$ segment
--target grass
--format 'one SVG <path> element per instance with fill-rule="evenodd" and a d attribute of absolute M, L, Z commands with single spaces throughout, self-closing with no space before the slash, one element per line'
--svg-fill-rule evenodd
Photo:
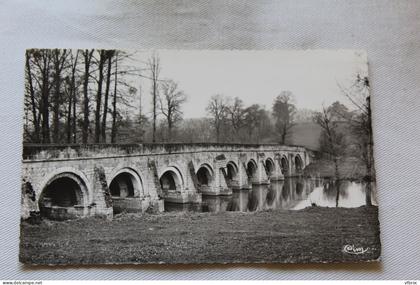
<path fill-rule="evenodd" d="M 21 228 L 20 262 L 32 264 L 99 264 L 122 263 L 192 263 L 283 262 L 337 262 L 346 261 L 350 262 L 377 259 L 380 254 L 379 227 L 377 216 L 377 207 L 343 208 L 326 208 L 315 207 L 297 211 L 278 210 L 248 213 L 235 212 L 219 213 L 165 213 L 156 215 L 146 214 L 126 214 L 118 215 L 111 221 L 98 218 L 91 218 L 61 222 L 43 221 L 41 225 L 31 225 L 22 221 Z M 346 243 L 370 249 L 362 255 L 352 255 L 342 251 Z"/>

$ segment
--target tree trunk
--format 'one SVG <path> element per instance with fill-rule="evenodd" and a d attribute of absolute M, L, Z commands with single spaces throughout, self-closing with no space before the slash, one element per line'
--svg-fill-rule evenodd
<path fill-rule="evenodd" d="M 101 129 L 100 121 L 101 109 L 102 93 L 103 73 L 103 67 L 104 63 L 105 51 L 101 49 L 100 54 L 98 71 L 99 73 L 98 83 L 98 87 L 96 99 L 95 121 L 95 143 L 99 143 L 100 141 L 100 127 Z"/>
<path fill-rule="evenodd" d="M 26 62 L 27 76 L 29 87 L 30 96 L 31 102 L 31 107 L 33 119 L 34 131 L 34 137 L 33 141 L 36 143 L 39 142 L 39 133 L 40 129 L 39 122 L 37 117 L 37 113 L 35 99 L 35 93 L 32 80 L 32 75 L 31 71 L 29 57 L 30 59 L 30 53 L 28 50 L 26 53 Z"/>
<path fill-rule="evenodd" d="M 153 125 L 152 142 L 155 143 L 156 141 L 156 126 L 157 112 L 156 107 L 157 109 L 157 83 L 155 77 L 153 80 Z"/>
<path fill-rule="evenodd" d="M 370 98 L 369 95 L 366 99 L 367 111 L 367 121 L 368 119 L 367 126 L 368 137 L 367 156 L 367 178 L 366 196 L 365 198 L 367 207 L 372 205 L 371 194 L 372 196 L 372 186 L 371 184 L 373 171 L 372 170 L 374 164 L 373 161 L 373 138 L 371 120 L 371 115 Z"/>
<path fill-rule="evenodd" d="M 42 102 L 41 106 L 42 112 L 42 143 L 50 143 L 50 138 L 49 115 L 49 61 L 47 57 L 49 57 L 48 53 L 44 54 L 44 60 L 43 58 L 44 68 L 42 74 Z"/>
<path fill-rule="evenodd" d="M 82 137 L 82 141 L 85 145 L 88 141 L 89 127 L 89 98 L 88 93 L 89 75 L 90 63 L 92 56 L 94 50 L 93 49 L 89 52 L 86 48 L 84 56 L 85 66 L 85 70 L 83 88 L 84 99 L 83 106 L 83 120 Z"/>
<path fill-rule="evenodd" d="M 69 104 L 68 121 L 67 142 L 70 143 L 73 141 L 74 144 L 76 141 L 76 96 L 75 75 L 78 57 L 78 52 L 80 51 L 76 51 L 76 56 L 72 65 L 71 78 L 70 85 Z"/>
<path fill-rule="evenodd" d="M 168 115 L 167 119 L 168 127 L 168 136 L 167 141 L 170 142 L 171 142 L 172 138 L 172 114 L 170 110 L 168 110 Z"/>
<path fill-rule="evenodd" d="M 72 125 L 72 129 L 73 143 L 76 143 L 77 141 L 77 130 L 76 126 L 77 122 L 76 117 L 77 116 L 76 109 L 77 104 L 76 93 L 73 95 L 75 95 L 73 99 L 73 112 Z M 75 93 L 75 90 L 74 91 Z"/>
<path fill-rule="evenodd" d="M 216 122 L 216 142 L 219 143 L 220 141 L 220 127 Z"/>
<path fill-rule="evenodd" d="M 156 142 L 156 127 L 157 115 L 158 85 L 158 81 L 160 69 L 159 64 L 159 58 L 157 55 L 153 55 L 149 60 L 149 68 L 151 69 L 152 89 L 152 101 L 153 107 L 152 114 L 153 112 L 152 133 L 152 142 Z"/>
<path fill-rule="evenodd" d="M 339 175 L 338 162 L 337 157 L 334 157 L 335 175 L 335 179 L 334 183 L 336 188 L 336 206 L 337 208 L 339 203 L 340 189 L 340 184 Z"/>
<path fill-rule="evenodd" d="M 117 90 L 117 82 L 118 76 L 117 78 L 118 70 L 118 64 L 117 66 L 118 60 L 118 54 L 116 54 L 115 57 L 116 57 L 115 64 L 115 71 L 114 86 L 114 90 L 112 106 L 113 110 L 112 111 L 112 118 L 111 137 L 111 143 L 115 143 L 116 141 L 116 118 L 117 112 L 116 108 Z"/>
<path fill-rule="evenodd" d="M 286 134 L 285 132 L 282 132 L 281 139 L 281 144 L 284 145 L 285 144 L 285 140 Z"/>
<path fill-rule="evenodd" d="M 73 89 L 72 85 L 70 88 L 69 95 L 68 111 L 67 116 L 67 130 L 66 128 L 67 136 L 67 143 L 71 143 L 71 136 L 72 128 L 71 124 L 72 120 L 72 114 L 73 100 L 72 87 Z"/>
<path fill-rule="evenodd" d="M 60 72 L 61 74 L 60 65 L 60 52 L 57 48 L 54 52 L 54 69 L 55 73 L 54 80 L 55 85 L 54 90 L 53 115 L 53 142 L 58 144 L 59 140 L 59 132 L 60 128 L 59 123 L 59 117 L 60 95 L 60 89 L 61 83 Z"/>
<path fill-rule="evenodd" d="M 77 99 L 75 81 L 75 76 L 74 71 L 72 77 L 73 95 L 73 114 L 72 125 L 73 143 L 76 143 L 77 139 L 77 132 L 76 127 L 77 121 L 76 119 L 77 115 L 76 108 L 77 104 Z M 77 51 L 75 63 L 75 67 L 77 63 L 78 53 Z"/>
<path fill-rule="evenodd" d="M 104 107 L 102 121 L 102 126 L 101 130 L 102 142 L 106 143 L 106 122 L 107 118 L 108 106 L 109 90 L 110 86 L 111 70 L 112 66 L 111 67 L 112 61 L 112 51 L 108 51 L 107 56 L 108 62 L 107 71 L 106 84 L 104 98 Z"/>

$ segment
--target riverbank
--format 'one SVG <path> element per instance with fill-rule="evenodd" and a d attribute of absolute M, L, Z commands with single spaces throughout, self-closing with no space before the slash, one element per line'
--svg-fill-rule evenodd
<path fill-rule="evenodd" d="M 148 214 L 126 214 L 118 215 L 111 221 L 98 218 L 91 218 L 58 222 L 44 220 L 40 225 L 21 224 L 20 262 L 35 264 L 82 264 L 127 263 L 226 263 L 265 262 L 269 263 L 282 262 L 351 262 L 376 259 L 380 256 L 379 224 L 377 217 L 377 206 L 354 208 L 330 208 L 312 207 L 297 211 L 277 210 L 247 213 L 237 212 L 211 213 L 166 213 L 154 215 Z M 347 245 L 365 248 L 366 252 L 358 255 L 344 252 L 343 248 Z"/>
<path fill-rule="evenodd" d="M 366 166 L 361 161 L 355 158 L 349 157 L 338 160 L 339 178 L 343 180 L 353 180 L 362 181 L 366 179 L 366 173 L 367 175 Z M 323 159 L 319 159 L 310 163 L 304 170 L 304 175 L 314 177 L 335 177 L 335 166 L 333 162 L 329 160 Z"/>

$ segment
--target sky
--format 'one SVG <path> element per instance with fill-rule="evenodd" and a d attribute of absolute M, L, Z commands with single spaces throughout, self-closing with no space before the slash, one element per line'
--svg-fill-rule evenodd
<path fill-rule="evenodd" d="M 319 111 L 323 104 L 327 106 L 337 100 L 354 110 L 352 105 L 341 92 L 338 83 L 342 86 L 350 86 L 355 79 L 356 73 L 367 74 L 367 57 L 365 52 L 352 50 L 308 50 L 304 51 L 280 50 L 251 51 L 243 50 L 155 50 L 160 58 L 161 68 L 160 79 L 171 79 L 178 82 L 179 89 L 183 90 L 187 96 L 187 102 L 183 105 L 184 118 L 196 118 L 206 116 L 206 107 L 211 96 L 217 94 L 241 98 L 247 106 L 253 104 L 261 104 L 270 110 L 276 96 L 282 91 L 291 91 L 294 96 L 294 102 L 297 108 L 305 108 Z M 143 108 L 146 113 L 151 111 L 151 89 L 150 80 L 144 79 L 136 79 L 135 86 L 141 86 Z M 137 51 L 134 58 L 140 62 L 145 62 L 154 51 Z"/>

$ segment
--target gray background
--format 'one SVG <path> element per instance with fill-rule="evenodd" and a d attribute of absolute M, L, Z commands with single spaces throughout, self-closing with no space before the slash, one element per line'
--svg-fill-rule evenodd
<path fill-rule="evenodd" d="M 355 1 L 297 1 L 293 0 L 279 1 L 130 1 L 12 1 L 0 0 L 0 127 L 0 181 L 1 188 L 0 211 L 1 226 L 0 237 L 0 278 L 50 279 L 155 278 L 248 278 L 287 279 L 300 278 L 366 278 L 409 279 L 420 278 L 420 174 L 420 93 L 420 2 L 412 0 L 388 1 L 359 0 Z M 20 185 L 21 134 L 23 94 L 24 49 L 32 47 L 176 48 L 191 49 L 333 49 L 347 48 L 367 49 L 373 93 L 373 119 L 383 252 L 382 263 L 343 265 L 301 265 L 169 266 L 133 266 L 29 268 L 18 264 Z"/>

